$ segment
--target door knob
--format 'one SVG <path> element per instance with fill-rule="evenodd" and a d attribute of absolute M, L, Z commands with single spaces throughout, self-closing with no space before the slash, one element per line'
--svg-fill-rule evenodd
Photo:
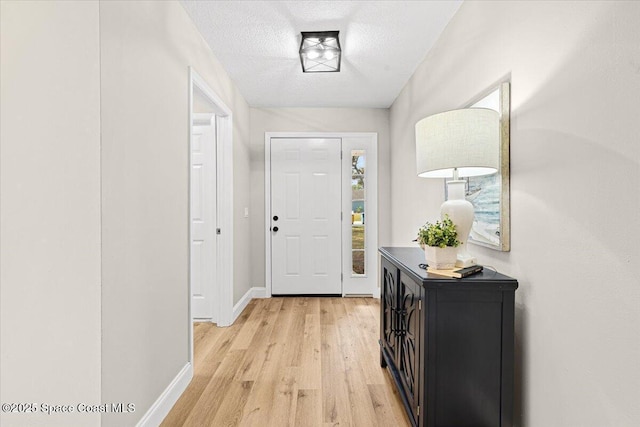
<path fill-rule="evenodd" d="M 276 226 L 274 228 L 273 226 L 273 231 L 276 232 L 280 229 Z"/>
<path fill-rule="evenodd" d="M 277 216 L 273 216 L 273 220 L 276 221 L 280 218 L 276 215 Z"/>

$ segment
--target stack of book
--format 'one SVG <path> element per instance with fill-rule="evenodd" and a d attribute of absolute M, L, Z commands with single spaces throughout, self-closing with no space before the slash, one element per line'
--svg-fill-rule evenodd
<path fill-rule="evenodd" d="M 482 271 L 483 267 L 480 265 L 476 265 L 468 267 L 449 269 L 445 270 L 441 270 L 430 267 L 427 267 L 427 273 L 446 277 L 457 278 L 464 278 Z"/>

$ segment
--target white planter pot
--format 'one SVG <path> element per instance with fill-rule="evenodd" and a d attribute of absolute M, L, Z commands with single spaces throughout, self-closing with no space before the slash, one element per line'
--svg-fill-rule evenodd
<path fill-rule="evenodd" d="M 437 269 L 453 269 L 457 260 L 457 255 L 458 247 L 449 247 L 441 248 L 439 247 L 425 246 L 425 256 L 428 266 Z"/>

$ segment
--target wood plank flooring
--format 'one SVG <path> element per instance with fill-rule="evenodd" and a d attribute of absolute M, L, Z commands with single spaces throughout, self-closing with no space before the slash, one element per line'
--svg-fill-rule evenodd
<path fill-rule="evenodd" d="M 194 327 L 194 379 L 162 423 L 163 427 L 186 426 L 275 426 L 332 426 L 401 427 L 410 425 L 389 374 L 379 363 L 379 301 L 371 298 L 336 298 L 289 297 L 252 300 L 231 328 L 219 328 L 212 324 L 198 322 Z"/>

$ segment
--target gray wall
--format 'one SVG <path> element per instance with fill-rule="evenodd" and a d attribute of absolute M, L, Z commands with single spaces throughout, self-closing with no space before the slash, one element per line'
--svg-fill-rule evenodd
<path fill-rule="evenodd" d="M 425 220 L 437 218 L 443 197 L 443 181 L 417 178 L 415 173 L 414 122 L 431 114 L 462 106 L 504 76 L 512 75 L 511 161 L 511 253 L 502 253 L 471 245 L 480 262 L 517 278 L 521 284 L 517 294 L 517 406 L 518 426 L 633 426 L 640 420 L 640 290 L 638 282 L 640 227 L 639 223 L 640 145 L 640 73 L 640 2 L 492 2 L 464 2 L 431 53 L 426 57 L 391 108 L 392 170 L 392 243 L 405 246 Z"/>
<path fill-rule="evenodd" d="M 100 2 L 100 17 L 102 96 L 102 194 L 103 258 L 102 316 L 103 336 L 102 371 L 102 400 L 135 402 L 139 409 L 131 415 L 107 414 L 103 416 L 103 426 L 132 424 L 141 417 L 186 363 L 188 358 L 188 193 L 188 136 L 190 131 L 188 123 L 188 66 L 192 65 L 233 112 L 235 213 L 248 203 L 248 107 L 195 28 L 181 5 L 175 2 L 108 2 Z M 243 226 L 240 215 L 235 215 L 235 252 L 237 260 L 243 261 L 248 250 L 248 226 Z M 236 293 L 249 288 L 246 270 L 242 265 L 234 267 Z"/>
<path fill-rule="evenodd" d="M 378 132 L 378 170 L 379 236 L 378 241 L 381 246 L 390 242 L 390 219 L 388 206 L 390 198 L 390 164 L 389 109 L 343 108 L 251 108 L 251 151 L 250 155 L 251 191 L 251 256 L 252 264 L 250 282 L 256 287 L 265 287 L 265 245 L 264 236 L 265 232 L 264 203 L 264 158 L 265 132 Z"/>
<path fill-rule="evenodd" d="M 0 400 L 4 403 L 37 403 L 64 404 L 100 402 L 100 116 L 98 4 L 93 2 L 4 2 L 0 2 L 0 95 L 0 183 L 0 284 Z M 83 414 L 9 414 L 1 412 L 0 419 L 1 426 L 96 426 L 100 416 Z"/>

